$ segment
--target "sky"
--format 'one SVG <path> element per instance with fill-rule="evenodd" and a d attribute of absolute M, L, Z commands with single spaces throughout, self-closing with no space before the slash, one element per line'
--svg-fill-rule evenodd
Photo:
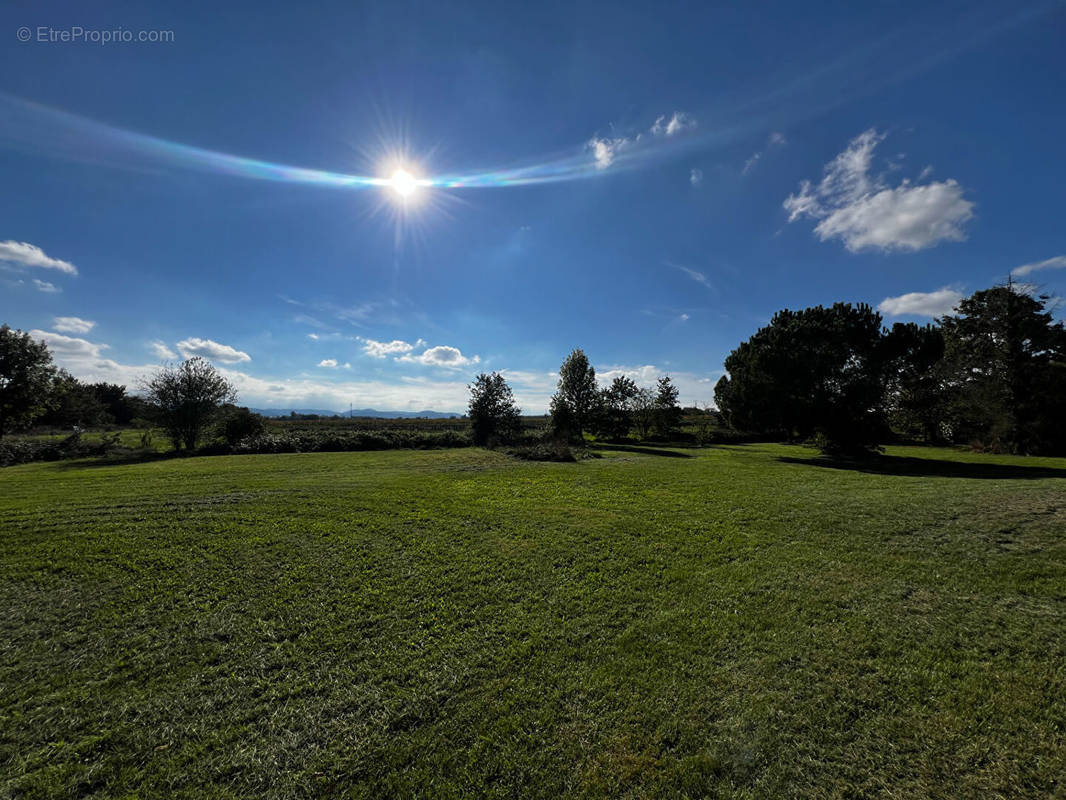
<path fill-rule="evenodd" d="M 671 374 L 685 404 L 709 405 L 727 354 L 782 309 L 845 301 L 871 304 L 892 321 L 932 321 L 970 292 L 1013 278 L 1055 295 L 1066 291 L 1066 46 L 1066 3 L 780 3 L 458 2 L 318 3 L 97 3 L 12 0 L 0 12 L 0 321 L 47 341 L 58 363 L 80 378 L 130 385 L 168 361 L 199 355 L 215 363 L 252 407 L 463 411 L 476 373 L 500 370 L 526 412 L 544 412 L 562 359 L 576 346 L 585 350 L 602 380 L 627 373 L 645 385 Z"/>

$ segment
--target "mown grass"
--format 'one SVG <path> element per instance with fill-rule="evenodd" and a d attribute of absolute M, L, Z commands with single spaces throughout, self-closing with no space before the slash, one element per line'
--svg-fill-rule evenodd
<path fill-rule="evenodd" d="M 965 455 L 943 450 L 896 448 L 878 465 L 824 462 L 804 447 L 753 445 L 659 452 L 654 448 L 615 448 L 575 464 L 527 463 L 477 449 L 195 458 L 112 465 L 58 462 L 0 470 L 0 797 L 91 797 L 1029 797 L 1062 796 L 1066 763 L 1066 460 Z"/>

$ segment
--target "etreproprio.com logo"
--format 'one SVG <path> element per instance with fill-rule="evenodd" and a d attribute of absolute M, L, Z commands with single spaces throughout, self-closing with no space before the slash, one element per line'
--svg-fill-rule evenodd
<path fill-rule="evenodd" d="M 77 26 L 58 28 L 50 26 L 22 27 L 17 28 L 16 37 L 22 43 L 84 43 L 104 45 L 109 44 L 138 43 L 172 43 L 174 39 L 174 30 L 131 30 L 120 27 L 108 29 Z"/>

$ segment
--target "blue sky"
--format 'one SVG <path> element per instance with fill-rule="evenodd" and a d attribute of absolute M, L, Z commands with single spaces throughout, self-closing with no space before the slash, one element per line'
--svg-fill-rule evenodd
<path fill-rule="evenodd" d="M 922 320 L 947 311 L 959 296 L 1015 275 L 1056 294 L 1066 289 L 1066 226 L 1063 222 L 1066 5 L 1004 3 L 383 3 L 39 3 L 5 3 L 0 21 L 0 320 L 47 339 L 59 362 L 81 377 L 133 384 L 163 359 L 202 353 L 227 373 L 252 406 L 463 410 L 470 378 L 480 370 L 503 370 L 526 411 L 545 409 L 559 363 L 573 347 L 583 347 L 601 374 L 674 375 L 685 403 L 709 403 L 726 354 L 779 310 L 844 300 L 881 306 L 887 320 Z M 401 169 L 420 183 L 406 200 L 388 182 Z"/>

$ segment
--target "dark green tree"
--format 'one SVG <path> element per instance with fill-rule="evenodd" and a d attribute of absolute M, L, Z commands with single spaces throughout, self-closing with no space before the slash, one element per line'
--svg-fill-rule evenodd
<path fill-rule="evenodd" d="M 792 438 L 819 437 L 827 450 L 844 451 L 862 450 L 875 445 L 885 434 L 881 407 L 884 393 L 881 317 L 868 306 L 838 303 L 828 308 L 820 306 L 797 311 L 783 310 L 726 358 L 725 366 L 728 373 L 715 387 L 716 403 L 728 424 L 737 429 Z"/>
<path fill-rule="evenodd" d="M 632 403 L 638 392 L 638 387 L 632 379 L 624 375 L 614 378 L 610 386 L 601 391 L 600 413 L 597 418 L 596 429 L 597 435 L 610 439 L 621 439 L 628 436 L 632 423 Z"/>
<path fill-rule="evenodd" d="M 236 390 L 207 360 L 196 356 L 175 366 L 165 366 L 143 381 L 142 386 L 159 422 L 176 449 L 193 449 L 207 428 L 218 416 L 223 404 L 236 402 Z"/>
<path fill-rule="evenodd" d="M 1019 453 L 1066 452 L 1066 433 L 1062 422 L 1066 415 L 1066 330 L 1061 322 L 1054 322 L 1047 309 L 1048 295 L 1032 296 L 1009 284 L 980 291 L 960 302 L 956 313 L 940 319 L 944 337 L 947 385 L 952 394 L 957 439 L 978 441 L 986 447 Z"/>
<path fill-rule="evenodd" d="M 554 428 L 560 432 L 565 431 L 568 436 L 581 439 L 585 431 L 590 429 L 599 408 L 600 400 L 594 369 L 581 349 L 574 349 L 561 365 L 557 391 L 551 400 L 551 414 Z"/>
<path fill-rule="evenodd" d="M 52 383 L 52 396 L 49 410 L 37 420 L 37 424 L 60 427 L 81 426 L 88 427 L 108 423 L 113 421 L 95 390 L 93 385 L 82 383 L 64 370 L 58 370 Z"/>
<path fill-rule="evenodd" d="M 510 441 L 517 435 L 520 425 L 520 410 L 515 403 L 513 393 L 506 380 L 497 372 L 479 374 L 470 386 L 469 416 L 474 440 L 477 445 L 492 444 L 497 441 Z"/>
<path fill-rule="evenodd" d="M 929 443 L 944 440 L 950 428 L 950 388 L 946 385 L 943 362 L 945 347 L 941 329 L 933 325 L 920 326 L 914 323 L 895 323 L 883 338 L 883 359 L 885 367 L 885 409 L 891 429 L 908 438 L 922 438 Z"/>
<path fill-rule="evenodd" d="M 0 437 L 13 430 L 29 426 L 47 411 L 53 401 L 53 383 L 57 373 L 47 346 L 44 342 L 37 342 L 22 330 L 13 330 L 5 324 L 0 327 Z"/>
<path fill-rule="evenodd" d="M 656 388 L 655 401 L 655 412 L 654 423 L 656 432 L 660 437 L 668 438 L 676 432 L 680 425 L 683 413 L 678 401 L 679 395 L 679 390 L 672 382 L 669 376 L 663 376 L 658 379 Z"/>

